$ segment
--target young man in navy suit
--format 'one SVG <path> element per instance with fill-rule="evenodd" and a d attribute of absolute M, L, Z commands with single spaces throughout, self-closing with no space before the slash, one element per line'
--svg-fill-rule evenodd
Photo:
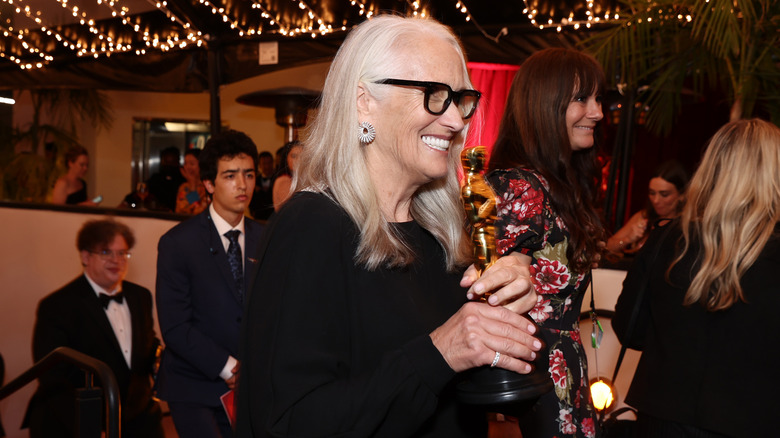
<path fill-rule="evenodd" d="M 157 381 L 158 397 L 167 401 L 179 438 L 232 437 L 232 430 L 220 398 L 234 387 L 239 364 L 237 360 L 241 321 L 249 276 L 254 267 L 262 226 L 244 216 L 254 192 L 258 154 L 255 144 L 244 134 L 233 130 L 212 136 L 199 156 L 202 183 L 212 198 L 211 206 L 202 213 L 176 226 L 161 237 L 158 247 L 156 294 L 158 317 L 165 346 Z"/>
<path fill-rule="evenodd" d="M 128 267 L 128 260 L 135 241 L 132 231 L 124 224 L 111 220 L 91 220 L 83 225 L 77 236 L 77 245 L 84 270 L 83 275 L 41 300 L 38 307 L 33 336 L 33 355 L 36 362 L 58 347 L 65 346 L 95 358 L 107 364 L 114 374 L 120 390 L 121 412 L 121 433 L 123 437 L 162 438 L 164 434 L 161 423 L 162 415 L 159 404 L 152 397 L 152 378 L 158 341 L 154 333 L 151 292 L 147 289 L 124 280 Z M 39 378 L 39 387 L 30 402 L 23 426 L 29 426 L 31 438 L 74 437 L 76 432 L 76 390 L 85 386 L 84 372 L 71 364 L 61 364 Z"/>

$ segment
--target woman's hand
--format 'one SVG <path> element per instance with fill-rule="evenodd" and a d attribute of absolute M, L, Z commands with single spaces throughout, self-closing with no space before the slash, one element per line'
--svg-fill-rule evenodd
<path fill-rule="evenodd" d="M 516 313 L 523 314 L 531 310 L 537 302 L 537 298 L 531 282 L 530 271 L 531 258 L 518 252 L 513 252 L 500 258 L 480 275 L 472 264 L 466 271 L 460 283 L 461 287 L 469 287 L 466 298 L 473 300 L 487 293 L 491 293 L 486 302 L 492 306 L 503 306 Z"/>
<path fill-rule="evenodd" d="M 504 307 L 494 307 L 485 303 L 471 302 L 466 304 L 441 326 L 430 334 L 433 343 L 453 370 L 459 372 L 480 366 L 493 364 L 497 352 L 501 354 L 495 366 L 523 374 L 531 372 L 532 368 L 529 362 L 536 358 L 536 353 L 542 346 L 541 342 L 533 337 L 537 327 L 524 317 Z"/>
<path fill-rule="evenodd" d="M 648 219 L 644 217 L 641 211 L 634 214 L 624 226 L 616 232 L 613 236 L 608 239 L 606 247 L 609 252 L 614 254 L 621 255 L 630 252 L 632 246 L 640 242 L 645 237 L 645 233 L 648 223 Z"/>

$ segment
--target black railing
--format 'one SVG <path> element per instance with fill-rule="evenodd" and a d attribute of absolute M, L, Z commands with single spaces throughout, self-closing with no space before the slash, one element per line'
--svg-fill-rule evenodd
<path fill-rule="evenodd" d="M 106 414 L 106 426 L 107 438 L 121 438 L 120 423 L 121 410 L 118 385 L 111 369 L 103 362 L 67 347 L 59 347 L 51 352 L 25 372 L 4 386 L 0 390 L 0 400 L 4 399 L 58 365 L 64 363 L 69 363 L 76 366 L 85 371 L 85 388 L 79 392 L 80 401 L 82 405 L 94 404 L 99 398 L 98 393 L 102 390 L 102 397 Z M 84 417 L 80 415 L 77 422 L 79 427 L 84 426 L 90 429 L 102 429 L 100 422 L 100 416 L 94 417 Z M 94 374 L 96 374 L 99 378 L 103 388 L 94 387 Z"/>

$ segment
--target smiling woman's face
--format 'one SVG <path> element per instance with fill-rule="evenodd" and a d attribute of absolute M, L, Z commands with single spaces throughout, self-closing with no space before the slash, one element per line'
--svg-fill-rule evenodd
<path fill-rule="evenodd" d="M 566 125 L 570 143 L 573 151 L 588 149 L 594 145 L 594 130 L 596 125 L 603 117 L 601 106 L 600 96 L 593 94 L 587 96 L 576 95 L 569 104 L 566 111 Z"/>
<path fill-rule="evenodd" d="M 189 179 L 194 181 L 198 181 L 200 177 L 199 170 L 199 164 L 198 159 L 193 155 L 189 154 L 185 155 L 183 168 Z"/>
<path fill-rule="evenodd" d="M 451 148 L 460 140 L 458 136 L 466 125 L 454 101 L 441 115 L 434 115 L 426 111 L 424 104 L 424 89 L 416 86 L 402 86 L 385 84 L 380 86 L 389 88 L 384 98 L 378 101 L 371 118 L 376 126 L 376 141 L 369 146 L 380 158 L 381 165 L 393 170 L 394 183 L 418 186 L 446 176 L 449 170 Z M 404 67 L 390 79 L 441 82 L 458 91 L 467 88 L 467 81 L 464 76 L 461 56 L 449 42 L 436 38 L 430 38 L 423 41 L 412 42 L 405 48 Z"/>

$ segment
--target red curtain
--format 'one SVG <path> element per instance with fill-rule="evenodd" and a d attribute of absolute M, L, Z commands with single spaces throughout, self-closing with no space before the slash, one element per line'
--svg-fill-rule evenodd
<path fill-rule="evenodd" d="M 471 122 L 468 136 L 464 147 L 483 145 L 487 147 L 488 152 L 490 152 L 496 139 L 500 122 L 506 105 L 507 96 L 516 72 L 520 67 L 516 65 L 481 63 L 469 62 L 468 66 L 473 87 L 482 93 L 478 109 Z"/>

